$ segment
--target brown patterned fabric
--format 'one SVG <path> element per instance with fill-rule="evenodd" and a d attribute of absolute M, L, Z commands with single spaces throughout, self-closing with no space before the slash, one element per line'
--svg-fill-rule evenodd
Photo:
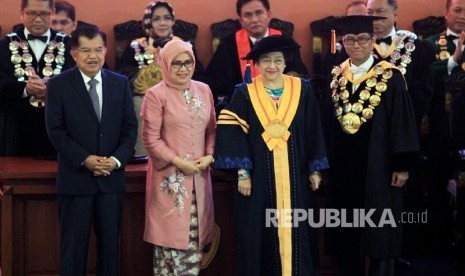
<path fill-rule="evenodd" d="M 197 206 L 195 194 L 193 190 L 192 198 L 192 202 L 190 210 L 191 218 L 189 236 L 189 244 L 187 250 L 182 250 L 158 246 L 154 246 L 153 270 L 154 276 L 167 275 L 171 276 L 186 275 L 198 275 L 200 271 L 200 263 L 202 259 L 202 255 L 199 246 L 199 238 L 198 223 Z"/>

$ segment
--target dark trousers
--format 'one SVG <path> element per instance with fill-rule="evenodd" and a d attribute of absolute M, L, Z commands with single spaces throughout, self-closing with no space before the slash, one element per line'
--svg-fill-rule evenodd
<path fill-rule="evenodd" d="M 370 258 L 369 270 L 368 271 L 368 276 L 394 276 L 394 258 Z"/>
<path fill-rule="evenodd" d="M 394 258 L 369 258 L 368 271 L 366 274 L 366 257 L 354 254 L 355 255 L 348 255 L 344 257 L 338 255 L 339 272 L 341 276 L 394 276 Z"/>
<path fill-rule="evenodd" d="M 368 258 L 365 256 L 361 255 L 360 247 L 362 242 L 362 239 L 360 229 L 351 228 L 353 229 L 345 229 L 345 238 L 339 239 L 339 248 L 337 252 L 337 256 L 339 275 L 344 276 L 394 276 L 394 258 Z M 366 259 L 367 260 L 368 259 L 368 272 Z"/>
<path fill-rule="evenodd" d="M 356 228 L 346 228 L 348 229 L 343 229 L 344 235 L 339 236 L 338 242 L 337 259 L 339 272 L 341 276 L 364 276 L 366 268 L 365 256 L 361 256 L 361 230 Z"/>
<path fill-rule="evenodd" d="M 97 242 L 97 268 L 96 275 L 101 276 L 119 276 L 119 235 L 121 222 L 121 218 L 124 202 L 124 193 L 113 193 L 105 194 L 101 193 L 86 195 L 65 195 L 61 194 L 57 195 L 61 230 L 60 259 L 60 276 L 82 276 L 87 274 L 87 262 L 89 238 L 92 226 L 93 224 Z"/>

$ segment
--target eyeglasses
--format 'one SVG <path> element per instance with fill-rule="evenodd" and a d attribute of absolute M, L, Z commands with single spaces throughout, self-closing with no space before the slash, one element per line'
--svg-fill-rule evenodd
<path fill-rule="evenodd" d="M 171 64 L 172 68 L 177 70 L 182 68 L 180 67 L 184 66 L 186 69 L 190 69 L 193 65 L 195 63 L 191 60 L 187 60 L 183 62 L 179 61 L 173 61 Z"/>
<path fill-rule="evenodd" d="M 174 17 L 169 15 L 164 15 L 166 16 L 156 16 L 151 19 L 151 22 L 155 22 L 168 21 L 173 21 L 174 19 Z"/>
<path fill-rule="evenodd" d="M 94 49 L 86 48 L 78 48 L 77 51 L 87 56 L 93 54 L 91 53 L 95 53 L 97 55 L 101 55 L 105 53 L 105 48 L 98 48 Z"/>
<path fill-rule="evenodd" d="M 35 18 L 39 17 L 44 20 L 50 18 L 50 17 L 52 13 L 48 11 L 26 11 L 24 12 L 29 19 L 37 19 Z"/>
<path fill-rule="evenodd" d="M 343 39 L 343 43 L 346 45 L 354 45 L 356 41 L 359 45 L 364 45 L 368 43 L 371 39 L 371 37 L 363 36 L 359 37 L 344 37 Z"/>
<path fill-rule="evenodd" d="M 273 63 L 276 66 L 282 66 L 285 62 L 283 58 L 279 58 L 272 60 L 274 59 L 268 58 L 267 57 L 265 58 L 259 59 L 259 64 L 264 66 L 267 67 L 271 66 Z"/>

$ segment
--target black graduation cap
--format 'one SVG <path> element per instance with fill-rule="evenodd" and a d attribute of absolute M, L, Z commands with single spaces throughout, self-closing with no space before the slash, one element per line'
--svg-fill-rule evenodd
<path fill-rule="evenodd" d="M 386 19 L 386 17 L 374 16 L 354 15 L 352 16 L 348 16 L 342 17 L 337 20 L 336 24 L 341 31 L 342 31 L 342 35 L 351 34 L 367 33 L 374 34 L 373 21 L 382 19 Z"/>
<path fill-rule="evenodd" d="M 245 57 L 241 58 L 245 60 L 249 60 L 258 61 L 260 55 L 271 52 L 281 51 L 282 52 L 288 52 L 301 47 L 289 36 L 277 35 L 273 35 L 271 36 L 265 37 L 258 41 L 251 50 Z"/>

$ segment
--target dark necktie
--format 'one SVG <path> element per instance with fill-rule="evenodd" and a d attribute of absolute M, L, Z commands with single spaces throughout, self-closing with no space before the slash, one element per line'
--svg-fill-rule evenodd
<path fill-rule="evenodd" d="M 98 80 L 94 79 L 91 79 L 88 83 L 90 86 L 89 91 L 89 95 L 92 102 L 93 107 L 99 121 L 100 121 L 100 108 L 99 99 L 97 94 L 96 85 L 98 84 Z"/>
<path fill-rule="evenodd" d="M 389 37 L 381 38 L 376 39 L 376 44 L 378 44 L 378 45 L 383 42 L 387 44 L 387 45 L 391 45 L 392 41 L 392 37 L 391 36 L 387 36 Z"/>
<path fill-rule="evenodd" d="M 30 34 L 28 34 L 27 39 L 28 40 L 36 40 L 36 39 L 41 41 L 45 43 L 47 42 L 48 38 L 47 36 L 38 36 Z"/>

